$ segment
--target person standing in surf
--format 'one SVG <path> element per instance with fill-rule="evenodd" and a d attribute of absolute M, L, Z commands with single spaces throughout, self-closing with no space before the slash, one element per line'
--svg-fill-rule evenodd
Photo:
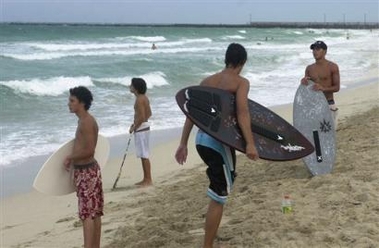
<path fill-rule="evenodd" d="M 316 62 L 307 66 L 305 72 L 305 76 L 301 80 L 301 84 L 308 85 L 308 80 L 312 80 L 315 83 L 313 87 L 314 90 L 322 91 L 324 94 L 329 104 L 329 107 L 332 113 L 333 119 L 334 119 L 335 129 L 337 129 L 337 117 L 338 109 L 336 106 L 334 98 L 334 93 L 339 91 L 340 87 L 340 77 L 338 65 L 336 63 L 326 60 L 327 46 L 323 41 L 317 41 L 310 45 L 310 48 L 313 52 L 313 56 Z"/>
<path fill-rule="evenodd" d="M 74 142 L 74 147 L 71 155 L 66 158 L 64 164 L 68 171 L 72 165 L 74 169 L 74 179 L 78 201 L 79 217 L 83 224 L 84 248 L 100 248 L 101 226 L 101 216 L 103 216 L 103 207 L 104 203 L 101 172 L 100 168 L 94 157 L 98 134 L 98 126 L 94 117 L 88 112 L 93 100 L 92 93 L 86 87 L 80 86 L 69 90 L 70 93 L 68 106 L 71 113 L 75 113 L 79 119 Z"/>
<path fill-rule="evenodd" d="M 129 133 L 134 133 L 135 146 L 136 154 L 137 158 L 141 158 L 141 160 L 143 171 L 143 180 L 135 184 L 138 186 L 142 186 L 143 187 L 152 185 L 151 166 L 149 158 L 149 147 L 150 125 L 148 121 L 152 114 L 148 97 L 146 95 L 147 88 L 146 83 L 142 78 L 132 78 L 130 88 L 130 92 L 134 94 L 136 98 L 134 106 L 134 123 L 130 126 Z"/>
<path fill-rule="evenodd" d="M 223 144 L 199 129 L 196 136 L 196 148 L 198 153 L 204 162 L 208 167 L 206 172 L 210 182 L 207 193 L 210 198 L 208 209 L 205 222 L 205 232 L 203 248 L 211 248 L 217 233 L 222 218 L 224 205 L 231 190 L 236 176 L 236 155 L 234 149 Z M 235 94 L 236 98 L 237 114 L 238 124 L 241 129 L 244 138 L 246 142 L 246 155 L 249 159 L 258 160 L 258 155 L 251 128 L 249 108 L 248 107 L 248 95 L 250 84 L 248 80 L 240 75 L 240 73 L 247 60 L 247 53 L 245 49 L 241 44 L 233 43 L 228 46 L 225 56 L 225 67 L 222 71 L 205 78 L 200 85 L 222 89 Z M 186 163 L 188 152 L 187 145 L 190 133 L 194 125 L 189 118 L 186 118 L 183 128 L 180 143 L 175 155 L 176 161 L 180 164 Z"/>

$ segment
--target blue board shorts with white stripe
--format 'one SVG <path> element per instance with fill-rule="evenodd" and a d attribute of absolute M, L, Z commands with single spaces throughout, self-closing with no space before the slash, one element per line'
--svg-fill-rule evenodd
<path fill-rule="evenodd" d="M 226 202 L 228 194 L 231 192 L 235 177 L 236 177 L 235 169 L 236 163 L 236 159 L 235 150 L 226 145 L 223 144 L 202 131 L 200 129 L 196 136 L 196 148 L 200 156 L 204 162 L 208 167 L 206 172 L 209 179 L 210 183 L 209 187 L 207 191 L 207 195 L 213 200 L 223 205 Z"/>

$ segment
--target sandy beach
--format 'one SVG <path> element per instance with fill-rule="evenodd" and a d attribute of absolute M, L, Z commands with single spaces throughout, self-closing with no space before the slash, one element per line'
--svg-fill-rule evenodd
<path fill-rule="evenodd" d="M 288 162 L 250 161 L 242 154 L 238 155 L 237 164 L 238 176 L 234 189 L 226 205 L 222 222 L 219 230 L 217 242 L 221 247 L 379 247 L 379 175 L 378 171 L 379 157 L 379 140 L 376 132 L 379 128 L 379 82 L 367 84 L 338 92 L 335 98 L 339 108 L 339 126 L 337 132 L 337 157 L 333 173 L 312 178 L 301 160 Z M 110 160 L 103 170 L 103 177 L 105 196 L 105 214 L 103 218 L 102 237 L 102 247 L 173 247 L 200 247 L 203 236 L 204 215 L 209 201 L 205 194 L 208 181 L 204 172 L 205 167 L 195 150 L 192 134 L 189 144 L 190 149 L 187 163 L 182 167 L 173 160 L 179 137 L 164 144 L 153 147 L 151 157 L 154 186 L 142 189 L 136 188 L 133 184 L 141 179 L 142 173 L 140 162 L 133 154 L 128 154 L 120 181 L 116 190 L 110 190 L 120 167 L 122 157 Z M 6 198 L 1 201 L 1 247 L 82 247 L 82 228 L 77 216 L 77 200 L 74 194 L 61 197 L 46 196 L 35 191 L 29 193 Z M 290 214 L 283 214 L 280 209 L 282 194 L 289 194 L 294 202 L 294 211 Z M 292 104 L 272 108 L 288 121 L 292 123 Z"/>

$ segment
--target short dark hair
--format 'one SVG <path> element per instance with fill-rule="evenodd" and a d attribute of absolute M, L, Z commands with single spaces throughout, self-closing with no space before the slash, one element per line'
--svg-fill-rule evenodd
<path fill-rule="evenodd" d="M 136 90 L 139 94 L 145 94 L 147 90 L 146 81 L 145 83 L 144 79 L 140 78 L 132 78 L 131 83 L 132 85 Z"/>
<path fill-rule="evenodd" d="M 91 91 L 86 88 L 87 87 L 81 86 L 76 86 L 78 87 L 71 88 L 69 91 L 71 96 L 75 96 L 79 101 L 79 102 L 84 103 L 85 110 L 88 110 L 92 104 L 93 98 Z"/>
<path fill-rule="evenodd" d="M 235 68 L 241 65 L 244 65 L 247 60 L 247 53 L 244 47 L 241 45 L 237 43 L 231 43 L 228 47 L 225 56 L 225 64 L 228 68 L 230 66 L 234 68 Z"/>

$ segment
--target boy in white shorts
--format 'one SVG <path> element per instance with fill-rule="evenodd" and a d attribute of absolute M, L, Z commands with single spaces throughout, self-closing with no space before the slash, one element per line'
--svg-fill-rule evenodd
<path fill-rule="evenodd" d="M 132 78 L 130 87 L 130 91 L 136 96 L 134 107 L 135 112 L 134 117 L 134 121 L 130 128 L 129 132 L 134 133 L 136 156 L 141 159 L 143 170 L 144 175 L 142 181 L 135 184 L 143 187 L 152 185 L 151 168 L 149 157 L 149 147 L 150 125 L 148 121 L 152 114 L 148 97 L 145 94 L 147 89 L 145 81 L 141 78 Z"/>

